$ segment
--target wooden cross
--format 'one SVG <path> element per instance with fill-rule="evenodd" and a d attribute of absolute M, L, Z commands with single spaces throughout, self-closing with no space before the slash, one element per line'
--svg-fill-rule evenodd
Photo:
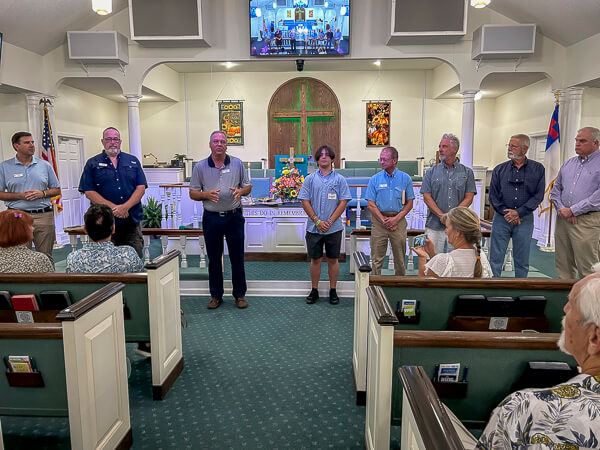
<path fill-rule="evenodd" d="M 309 153 L 308 146 L 308 118 L 317 118 L 334 117 L 334 112 L 330 110 L 307 110 L 308 100 L 308 96 L 306 83 L 302 82 L 301 86 L 300 99 L 301 106 L 300 110 L 292 110 L 277 112 L 272 116 L 276 119 L 280 119 L 299 118 L 301 123 L 301 153 L 306 155 Z M 290 159 L 293 159 L 293 147 L 290 150 Z"/>

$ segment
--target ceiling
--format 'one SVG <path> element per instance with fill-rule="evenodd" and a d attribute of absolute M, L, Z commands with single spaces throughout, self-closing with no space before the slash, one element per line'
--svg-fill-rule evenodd
<path fill-rule="evenodd" d="M 564 46 L 568 46 L 574 44 L 600 32 L 600 0 L 493 0 L 488 7 L 495 11 L 519 23 L 536 23 L 539 30 L 546 36 Z"/>
<path fill-rule="evenodd" d="M 407 59 L 385 60 L 378 67 L 374 63 L 374 59 L 362 60 L 342 58 L 304 58 L 304 72 L 331 71 L 366 71 L 389 70 L 431 70 L 443 63 L 435 59 Z M 233 66 L 229 68 L 223 63 L 208 62 L 188 63 L 171 63 L 167 65 L 174 70 L 181 73 L 239 72 L 291 72 L 296 71 L 296 64 L 295 59 L 287 59 L 275 58 L 238 62 Z"/>
<path fill-rule="evenodd" d="M 122 89 L 116 81 L 108 78 L 82 77 L 78 78 L 68 78 L 63 81 L 63 84 L 116 102 L 126 102 L 127 100 L 123 95 Z M 142 88 L 142 100 L 146 102 L 158 102 L 171 101 L 173 100 L 144 86 Z"/>
<path fill-rule="evenodd" d="M 0 0 L 0 30 L 7 42 L 30 51 L 43 55 L 62 44 L 67 30 L 87 30 L 101 22 L 106 17 L 95 14 L 91 9 L 91 0 Z M 600 28 L 600 0 L 492 0 L 489 8 L 520 23 L 536 23 L 543 34 L 563 45 L 571 45 L 599 32 Z M 128 0 L 113 0 L 113 14 L 127 7 Z"/>
<path fill-rule="evenodd" d="M 38 54 L 44 55 L 62 44 L 65 40 L 67 31 L 79 31 L 88 30 L 104 20 L 108 16 L 101 16 L 93 12 L 91 8 L 91 0 L 0 0 L 0 30 L 5 41 Z M 113 14 L 127 7 L 129 0 L 113 0 Z"/>
<path fill-rule="evenodd" d="M 484 98 L 496 98 L 507 93 L 521 88 L 545 79 L 546 75 L 541 73 L 510 72 L 512 73 L 493 73 L 487 76 L 482 82 L 480 88 Z M 457 85 L 437 98 L 449 99 L 462 98 L 460 91 L 460 87 Z"/>

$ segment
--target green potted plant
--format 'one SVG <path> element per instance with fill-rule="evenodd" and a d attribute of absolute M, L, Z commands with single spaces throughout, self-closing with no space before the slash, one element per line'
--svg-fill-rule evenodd
<path fill-rule="evenodd" d="M 162 214 L 162 204 L 152 197 L 148 197 L 146 205 L 142 205 L 143 213 L 142 228 L 161 228 Z"/>

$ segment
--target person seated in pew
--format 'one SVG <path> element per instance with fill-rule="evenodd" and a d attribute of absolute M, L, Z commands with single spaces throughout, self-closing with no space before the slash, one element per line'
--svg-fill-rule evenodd
<path fill-rule="evenodd" d="M 0 273 L 7 273 L 51 272 L 54 272 L 54 266 L 46 254 L 33 251 L 27 247 L 33 241 L 34 235 L 34 230 L 33 219 L 31 215 L 20 210 L 9 209 L 0 213 Z"/>
<path fill-rule="evenodd" d="M 466 207 L 455 207 L 442 216 L 442 221 L 445 225 L 445 233 L 449 243 L 455 249 L 448 253 L 436 253 L 433 241 L 427 238 L 423 247 L 411 248 L 418 256 L 419 270 L 419 276 L 447 277 L 492 278 L 491 268 L 486 256 L 481 250 L 481 238 L 480 219 L 474 211 Z"/>
<path fill-rule="evenodd" d="M 110 273 L 139 272 L 143 271 L 143 262 L 134 248 L 128 245 L 116 246 L 111 241 L 112 235 L 115 231 L 115 222 L 113 213 L 109 205 L 99 204 L 92 204 L 84 215 L 84 228 L 89 238 L 90 242 L 83 244 L 82 248 L 68 254 L 66 272 L 73 273 Z"/>
<path fill-rule="evenodd" d="M 573 356 L 579 366 L 579 374 L 565 383 L 544 389 L 528 389 L 515 392 L 504 399 L 494 411 L 476 446 L 477 449 L 504 449 L 527 448 L 531 445 L 539 444 L 540 448 L 559 449 L 599 448 L 600 442 L 600 273 L 594 273 L 574 284 L 564 308 L 563 327 L 558 344 L 560 350 Z M 593 269 L 600 270 L 600 264 L 596 264 Z"/>

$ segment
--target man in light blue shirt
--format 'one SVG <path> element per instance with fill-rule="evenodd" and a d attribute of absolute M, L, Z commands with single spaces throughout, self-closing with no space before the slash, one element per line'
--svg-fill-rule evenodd
<path fill-rule="evenodd" d="M 27 132 L 17 132 L 12 137 L 11 141 L 16 153 L 15 158 L 9 159 L 0 163 L 0 200 L 4 200 L 8 209 L 19 209 L 32 215 L 34 223 L 34 243 L 36 251 L 46 254 L 53 264 L 52 250 L 55 239 L 55 233 L 54 214 L 50 198 L 60 195 L 61 191 L 59 182 L 53 168 L 48 162 L 34 157 L 35 147 L 32 135 Z"/>
<path fill-rule="evenodd" d="M 312 289 L 306 300 L 309 305 L 313 303 L 319 298 L 318 289 L 324 245 L 328 264 L 328 270 L 330 285 L 329 298 L 330 304 L 338 304 L 339 300 L 336 290 L 337 280 L 339 272 L 339 259 L 344 225 L 341 218 L 348 201 L 352 198 L 345 178 L 334 171 L 331 164 L 335 158 L 335 153 L 329 146 L 323 145 L 316 151 L 315 156 L 319 170 L 307 176 L 300 190 L 298 197 L 302 202 L 302 207 L 309 217 L 307 225 L 306 240 L 308 256 L 311 260 L 310 270 Z"/>
<path fill-rule="evenodd" d="M 386 147 L 381 151 L 379 160 L 382 170 L 370 178 L 365 197 L 368 202 L 368 208 L 372 216 L 372 226 L 370 242 L 371 248 L 372 275 L 380 275 L 382 266 L 387 250 L 389 239 L 394 257 L 395 275 L 401 276 L 405 274 L 405 263 L 407 228 L 406 216 L 413 207 L 414 194 L 411 177 L 405 173 L 396 169 L 396 165 L 398 161 L 398 151 L 393 147 Z"/>

